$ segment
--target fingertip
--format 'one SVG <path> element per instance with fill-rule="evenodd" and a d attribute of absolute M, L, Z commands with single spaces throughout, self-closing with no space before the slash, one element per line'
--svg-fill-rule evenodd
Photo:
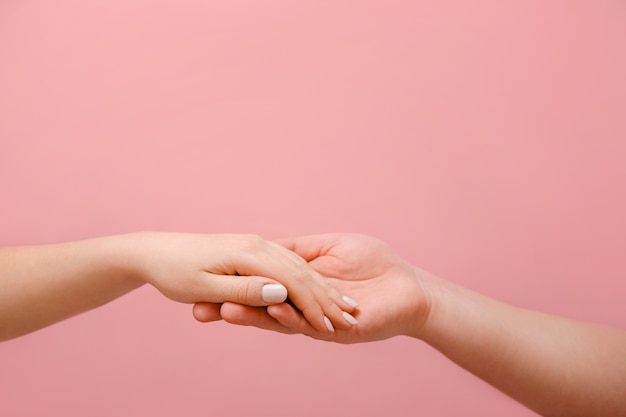
<path fill-rule="evenodd" d="M 343 312 L 343 316 L 346 321 L 347 322 L 352 326 L 358 324 L 358 320 L 353 316 L 350 314 L 346 312 Z"/>
<path fill-rule="evenodd" d="M 280 303 L 284 302 L 287 298 L 288 294 L 287 288 L 280 284 L 265 284 L 262 289 L 262 298 L 265 303 L 272 304 Z"/>
<path fill-rule="evenodd" d="M 199 322 L 205 323 L 209 322 L 218 321 L 222 319 L 220 312 L 220 305 L 211 303 L 197 303 L 193 305 L 192 312 L 194 318 Z"/>
<path fill-rule="evenodd" d="M 310 334 L 319 332 L 303 315 L 300 311 L 287 303 L 280 304 L 272 305 L 266 308 L 268 315 L 278 322 L 282 326 L 295 333 Z"/>
<path fill-rule="evenodd" d="M 226 302 L 221 305 L 220 314 L 224 321 L 231 324 L 241 324 L 239 325 L 248 324 L 241 318 L 245 318 L 245 306 L 236 303 Z"/>
<path fill-rule="evenodd" d="M 334 332 L 335 330 L 329 318 L 325 316 L 323 317 L 324 323 L 326 327 L 329 332 Z"/>
<path fill-rule="evenodd" d="M 227 302 L 221 305 L 220 313 L 223 320 L 230 324 L 246 326 L 260 326 L 264 321 L 265 311 L 265 307 L 256 307 Z"/>
<path fill-rule="evenodd" d="M 292 314 L 297 314 L 295 308 L 288 302 L 284 303 L 267 306 L 266 310 L 271 317 L 278 319 L 282 317 L 286 317 Z"/>
<path fill-rule="evenodd" d="M 353 308 L 357 308 L 359 305 L 357 301 L 345 295 L 343 295 L 342 298 L 343 301 L 351 307 Z"/>
<path fill-rule="evenodd" d="M 353 313 L 358 310 L 359 304 L 355 300 L 351 298 L 341 294 L 335 290 L 333 290 L 334 294 L 333 293 L 332 299 L 333 303 L 341 310 L 341 312 Z"/>

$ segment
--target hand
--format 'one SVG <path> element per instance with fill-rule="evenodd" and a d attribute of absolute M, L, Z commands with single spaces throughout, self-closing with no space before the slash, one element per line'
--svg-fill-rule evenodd
<path fill-rule="evenodd" d="M 255 306 L 264 306 L 285 301 L 288 289 L 290 299 L 302 312 L 308 325 L 320 332 L 327 333 L 333 328 L 346 329 L 353 326 L 345 319 L 344 311 L 350 312 L 355 309 L 342 298 L 338 291 L 333 288 L 298 255 L 275 243 L 251 235 L 204 235 L 157 233 L 130 234 L 136 257 L 139 261 L 135 267 L 144 281 L 151 284 L 170 299 L 185 303 L 205 302 L 205 317 L 216 313 L 220 303 L 230 302 Z"/>
<path fill-rule="evenodd" d="M 233 324 L 248 325 L 290 334 L 302 333 L 317 339 L 330 340 L 345 343 L 352 343 L 379 340 L 399 335 L 416 335 L 424 323 L 430 310 L 430 298 L 426 289 L 426 282 L 432 279 L 428 274 L 413 267 L 404 261 L 382 242 L 367 236 L 339 234 L 329 234 L 282 240 L 278 242 L 302 257 L 318 272 L 326 277 L 332 286 L 360 303 L 354 316 L 360 324 L 339 330 L 333 334 L 319 331 L 306 322 L 301 313 L 287 303 L 273 305 L 266 308 L 257 308 L 224 302 L 220 312 L 223 319 Z M 197 305 L 194 310 L 196 318 L 202 317 L 207 306 Z"/>

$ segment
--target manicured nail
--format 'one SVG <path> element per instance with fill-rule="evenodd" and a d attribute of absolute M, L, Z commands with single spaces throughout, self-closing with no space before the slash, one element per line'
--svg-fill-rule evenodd
<path fill-rule="evenodd" d="M 324 322 L 327 328 L 330 332 L 334 332 L 334 328 L 331 322 L 328 318 L 329 317 L 324 316 Z"/>
<path fill-rule="evenodd" d="M 346 312 L 343 312 L 343 316 L 346 321 L 350 324 L 352 325 L 356 325 L 358 323 L 357 319 L 353 317 L 353 316 Z"/>
<path fill-rule="evenodd" d="M 356 301 L 349 297 L 344 295 L 343 297 L 342 297 L 344 301 L 352 307 L 357 307 L 358 305 L 358 303 Z"/>
<path fill-rule="evenodd" d="M 287 290 L 285 286 L 278 284 L 268 284 L 263 286 L 262 291 L 262 297 L 264 302 L 269 303 L 280 303 L 285 301 L 287 297 Z"/>

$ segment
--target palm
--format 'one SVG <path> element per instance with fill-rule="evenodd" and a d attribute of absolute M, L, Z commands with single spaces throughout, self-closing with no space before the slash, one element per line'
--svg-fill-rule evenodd
<path fill-rule="evenodd" d="M 306 259 L 313 268 L 326 277 L 335 288 L 359 302 L 359 310 L 353 315 L 359 320 L 359 324 L 347 330 L 341 330 L 332 335 L 303 331 L 313 337 L 333 340 L 345 343 L 351 343 L 384 339 L 392 336 L 410 333 L 420 322 L 428 309 L 426 296 L 418 279 L 416 270 L 397 255 L 384 243 L 369 237 L 357 235 L 324 235 L 282 242 L 289 248 L 295 251 Z"/>

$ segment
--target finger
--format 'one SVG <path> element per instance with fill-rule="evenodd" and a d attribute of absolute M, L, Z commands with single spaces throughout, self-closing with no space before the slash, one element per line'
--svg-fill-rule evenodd
<path fill-rule="evenodd" d="M 334 287 L 330 285 L 327 279 L 323 279 L 323 284 L 327 294 L 331 301 L 328 308 L 324 310 L 332 325 L 330 327 L 325 319 L 325 323 L 329 330 L 334 327 L 342 329 L 346 329 L 359 323 L 350 313 L 354 313 L 358 305 L 355 300 L 342 294 Z M 334 257 L 325 255 L 337 242 L 338 234 L 321 235 L 311 236 L 300 239 L 301 240 L 313 242 L 316 249 L 308 254 L 311 255 L 319 250 L 319 257 L 311 260 L 309 264 L 315 271 L 317 277 L 320 277 L 319 273 L 329 269 L 327 268 L 318 269 L 318 265 L 322 267 L 326 265 L 332 268 L 335 264 L 335 269 L 330 269 L 330 271 L 337 271 L 336 263 L 340 261 Z M 302 261 L 306 262 L 300 255 L 293 252 L 286 247 L 280 247 L 280 249 L 290 252 L 297 257 L 297 261 Z M 289 242 L 283 242 L 293 247 L 297 247 L 297 245 Z M 270 242 L 271 245 L 279 246 L 278 242 Z M 292 239 L 291 242 L 299 239 Z M 327 313 L 330 309 L 330 314 Z"/>
<path fill-rule="evenodd" d="M 309 335 L 318 333 L 303 316 L 303 315 L 289 304 L 284 303 L 279 305 L 273 306 L 266 308 L 267 314 L 275 320 L 282 326 L 290 331 Z"/>
<path fill-rule="evenodd" d="M 285 244 L 284 248 L 295 254 L 306 262 L 319 274 L 327 276 L 332 276 L 334 272 L 341 270 L 341 260 L 333 256 L 325 256 L 337 242 L 339 234 L 325 234 L 323 235 L 316 235 L 299 238 L 292 238 L 280 240 L 276 242 L 269 242 L 275 245 Z M 358 302 L 353 299 L 342 294 L 334 287 L 328 284 L 328 280 L 325 280 L 329 294 L 333 302 L 344 312 L 353 313 L 358 306 Z M 302 252 L 307 252 L 307 246 L 310 250 L 303 255 L 310 257 L 317 253 L 316 257 L 309 260 L 292 251 L 290 247 L 295 249 L 299 248 Z M 354 325 L 354 319 L 348 319 L 349 324 Z M 341 328 L 345 328 L 345 323 L 340 325 Z"/>
<path fill-rule="evenodd" d="M 195 303 L 192 309 L 192 313 L 195 319 L 200 322 L 204 323 L 209 322 L 218 321 L 222 319 L 220 312 L 221 304 L 209 303 Z"/>
<path fill-rule="evenodd" d="M 331 288 L 323 277 L 309 266 L 300 256 L 279 245 L 267 244 L 257 246 L 254 251 L 240 253 L 237 263 L 238 273 L 246 275 L 257 275 L 269 277 L 285 284 L 289 289 L 289 297 L 313 326 L 320 331 L 326 331 L 333 332 L 335 328 L 346 328 L 352 325 L 343 315 L 342 307 L 350 312 L 352 308 L 349 303 L 345 302 L 337 291 Z"/>
<path fill-rule="evenodd" d="M 341 294 L 336 288 L 329 284 L 328 279 L 323 279 L 323 285 L 321 281 L 319 284 L 325 286 L 329 296 L 334 303 L 343 311 L 350 313 L 352 313 L 359 304 L 354 300 Z M 317 274 L 324 274 L 325 269 L 332 271 L 337 270 L 335 265 L 335 269 L 331 269 L 339 260 L 333 257 L 321 256 L 309 262 L 309 264 Z M 294 258 L 296 265 L 303 265 L 303 262 L 308 262 L 301 257 L 301 256 L 290 250 L 274 242 L 267 242 L 275 247 L 279 250 L 287 253 Z"/>
<path fill-rule="evenodd" d="M 299 333 L 316 339 L 330 341 L 337 341 L 337 333 L 320 332 L 313 328 L 307 320 L 295 309 L 291 306 L 285 303 L 266 307 L 267 314 L 275 320 L 283 328 L 293 333 Z"/>
<path fill-rule="evenodd" d="M 332 341 L 343 343 L 350 343 L 357 340 L 356 337 L 358 331 L 356 327 L 351 328 L 345 331 L 339 331 L 335 333 L 320 332 L 313 328 L 303 316 L 296 309 L 285 303 L 269 306 L 266 308 L 267 314 L 277 321 L 283 328 L 288 330 L 293 333 L 300 333 L 319 340 Z"/>
<path fill-rule="evenodd" d="M 231 324 L 246 326 L 251 326 L 267 330 L 288 334 L 293 334 L 294 332 L 282 325 L 268 314 L 266 308 L 246 306 L 232 303 L 225 303 L 221 306 L 220 315 L 225 321 Z"/>
<path fill-rule="evenodd" d="M 316 235 L 278 239 L 273 242 L 295 253 L 309 263 L 311 267 L 319 273 L 326 276 L 332 276 L 343 269 L 344 261 L 336 256 L 330 256 L 329 254 L 333 247 L 339 244 L 340 234 L 321 234 Z"/>
<path fill-rule="evenodd" d="M 287 298 L 287 288 L 283 285 L 265 277 L 253 276 L 235 276 L 206 273 L 207 277 L 207 282 L 210 282 L 210 288 L 207 288 L 206 299 L 202 300 L 216 303 L 233 302 L 239 304 L 254 306 L 265 306 L 277 303 L 283 303 Z"/>
<path fill-rule="evenodd" d="M 354 323 L 345 314 L 353 313 L 354 308 L 336 289 L 329 285 L 328 281 L 316 272 L 305 263 L 299 263 L 297 268 L 294 272 L 294 280 L 295 284 L 289 295 L 292 302 L 299 308 L 306 319 L 317 329 L 321 331 L 325 331 L 334 332 L 335 328 L 344 329 L 351 327 Z"/>

